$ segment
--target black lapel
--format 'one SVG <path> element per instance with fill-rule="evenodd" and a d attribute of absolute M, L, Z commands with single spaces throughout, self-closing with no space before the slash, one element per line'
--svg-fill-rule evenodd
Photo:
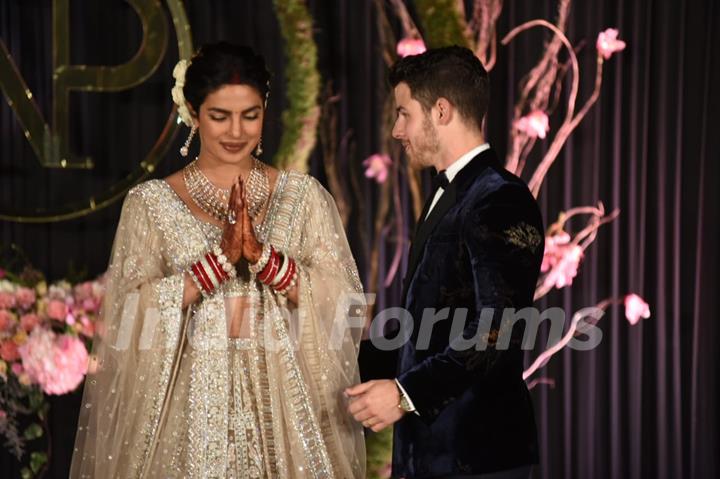
<path fill-rule="evenodd" d="M 472 159 L 455 177 L 444 192 L 426 220 L 424 219 L 432 199 L 427 201 L 411 244 L 408 266 L 404 280 L 402 300 L 404 305 L 409 284 L 413 277 L 424 250 L 424 246 L 434 229 L 450 208 L 454 206 L 457 200 L 458 191 L 464 191 L 472 180 L 478 176 L 485 168 L 491 165 L 502 168 L 493 150 L 489 149 L 482 152 Z"/>

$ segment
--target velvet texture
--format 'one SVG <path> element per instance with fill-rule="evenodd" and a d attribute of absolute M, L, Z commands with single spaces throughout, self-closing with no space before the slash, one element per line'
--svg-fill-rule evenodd
<path fill-rule="evenodd" d="M 412 334 L 399 353 L 398 378 L 419 413 L 405 415 L 395 427 L 393 473 L 399 477 L 439 477 L 451 474 L 476 474 L 506 469 L 538 462 L 537 432 L 530 397 L 522 377 L 523 357 L 519 341 L 523 328 L 502 320 L 506 308 L 520 309 L 531 306 L 544 250 L 543 227 L 539 207 L 523 182 L 503 169 L 493 150 L 485 150 L 464 167 L 445 190 L 428 217 L 418 227 L 411 247 L 404 306 L 412 318 Z"/>

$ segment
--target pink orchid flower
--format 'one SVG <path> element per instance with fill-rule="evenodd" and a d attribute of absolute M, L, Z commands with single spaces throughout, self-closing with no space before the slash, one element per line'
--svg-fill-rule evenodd
<path fill-rule="evenodd" d="M 379 183 L 383 183 L 386 181 L 388 174 L 388 169 L 392 162 L 389 156 L 385 154 L 374 154 L 363 161 L 363 166 L 367 167 L 364 175 L 368 178 L 374 178 Z"/>
<path fill-rule="evenodd" d="M 396 49 L 398 56 L 403 57 L 420 54 L 426 52 L 426 47 L 422 39 L 416 38 L 408 38 L 406 37 L 399 41 Z"/>
<path fill-rule="evenodd" d="M 610 58 L 613 53 L 624 50 L 626 46 L 626 42 L 616 39 L 619 33 L 617 29 L 609 28 L 604 31 L 599 33 L 596 43 L 596 47 L 600 55 L 606 60 Z"/>
<path fill-rule="evenodd" d="M 650 311 L 649 306 L 638 294 L 629 294 L 624 298 L 625 314 L 627 319 L 631 325 L 637 324 L 642 319 L 646 319 L 650 317 Z"/>
<path fill-rule="evenodd" d="M 555 287 L 559 289 L 572 284 L 573 280 L 577 275 L 579 265 L 584 255 L 583 249 L 579 246 L 570 244 L 562 249 L 562 255 L 553 267 L 549 274 L 545 277 L 544 281 L 545 287 Z"/>
<path fill-rule="evenodd" d="M 528 136 L 532 138 L 538 137 L 542 139 L 546 138 L 546 134 L 549 130 L 549 119 L 546 113 L 541 110 L 534 110 L 527 115 L 514 122 L 514 127 Z"/>

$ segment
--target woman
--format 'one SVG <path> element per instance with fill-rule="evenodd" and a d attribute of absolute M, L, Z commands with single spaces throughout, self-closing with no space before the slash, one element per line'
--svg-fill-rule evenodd
<path fill-rule="evenodd" d="M 262 59 L 249 49 L 222 43 L 204 46 L 189 64 L 180 61 L 174 72 L 177 81 L 172 93 L 182 119 L 193 129 L 181 152 L 185 156 L 196 131 L 201 141 L 199 158 L 163 180 L 151 180 L 134 187 L 125 199 L 111 259 L 102 319 L 84 394 L 71 477 L 187 477 L 364 478 L 365 459 L 362 431 L 345 411 L 342 389 L 358 381 L 356 355 L 360 331 L 347 328 L 345 311 L 335 309 L 342 296 L 363 291 L 333 198 L 311 176 L 267 167 L 253 156 L 261 153 L 262 126 L 269 90 L 269 76 Z"/>

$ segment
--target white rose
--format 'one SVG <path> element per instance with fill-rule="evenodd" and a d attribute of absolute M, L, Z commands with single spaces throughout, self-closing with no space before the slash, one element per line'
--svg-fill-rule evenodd
<path fill-rule="evenodd" d="M 176 80 L 176 84 L 182 87 L 185 83 L 185 77 L 187 69 L 189 65 L 187 60 L 180 60 L 176 65 L 173 71 L 173 76 Z"/>
<path fill-rule="evenodd" d="M 184 106 L 185 102 L 184 94 L 182 88 L 178 86 L 175 86 L 171 91 L 173 102 L 180 107 L 180 106 Z"/>

